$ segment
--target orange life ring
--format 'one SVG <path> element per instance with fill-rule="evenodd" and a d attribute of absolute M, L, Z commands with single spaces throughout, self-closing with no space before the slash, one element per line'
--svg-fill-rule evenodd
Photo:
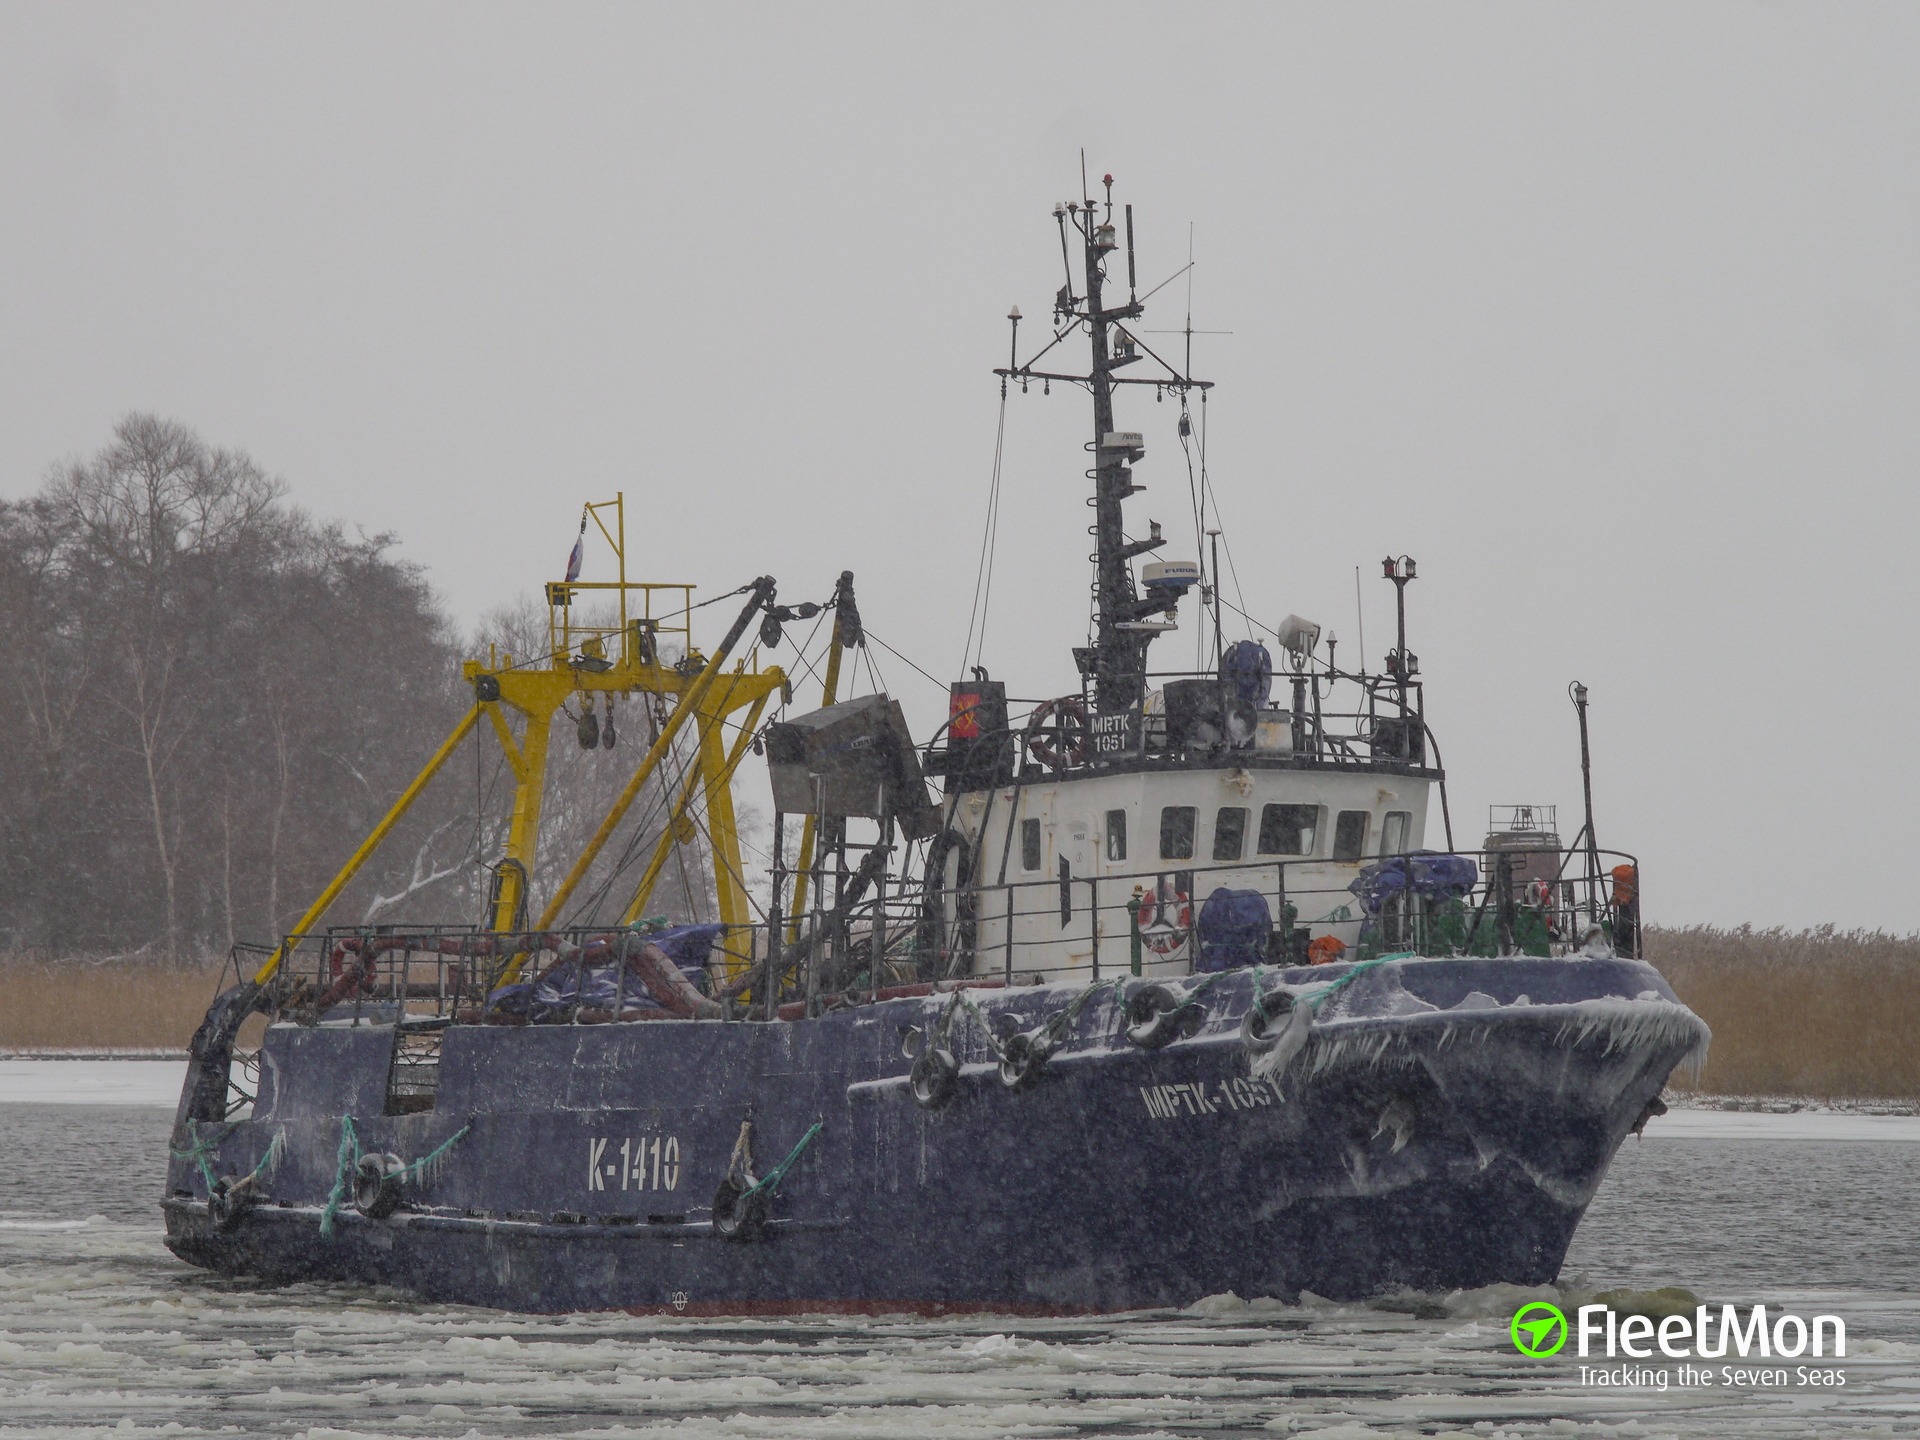
<path fill-rule="evenodd" d="M 1186 943 L 1192 927 L 1192 913 L 1189 895 L 1169 884 L 1156 887 L 1142 895 L 1139 907 L 1139 925 L 1142 943 L 1158 955 L 1171 956 Z"/>
<path fill-rule="evenodd" d="M 1087 710 L 1083 698 L 1076 694 L 1040 702 L 1032 712 L 1025 729 L 1025 743 L 1028 754 L 1037 762 L 1056 771 L 1081 764 L 1086 758 L 1089 726 Z M 1057 717 L 1055 732 L 1060 743 L 1056 744 L 1047 735 L 1048 723 Z"/>
<path fill-rule="evenodd" d="M 1549 881 L 1542 879 L 1536 879 L 1528 886 L 1528 903 L 1546 911 L 1554 910 L 1553 888 Z"/>

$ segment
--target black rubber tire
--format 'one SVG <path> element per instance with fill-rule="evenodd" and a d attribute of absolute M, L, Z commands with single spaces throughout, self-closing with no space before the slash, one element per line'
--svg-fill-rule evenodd
<path fill-rule="evenodd" d="M 398 1157 L 390 1154 L 363 1155 L 355 1169 L 352 1186 L 354 1207 L 370 1219 L 385 1219 L 399 1207 L 401 1192 L 399 1173 L 404 1167 Z"/>
<path fill-rule="evenodd" d="M 714 1233 L 724 1240 L 734 1243 L 752 1243 L 764 1237 L 769 1215 L 769 1202 L 765 1192 L 746 1194 L 747 1188 L 728 1176 L 722 1180 L 717 1188 L 712 1205 L 712 1218 Z"/>
<path fill-rule="evenodd" d="M 250 1192 L 242 1192 L 236 1196 L 233 1191 L 243 1177 L 226 1176 L 220 1178 L 211 1191 L 207 1201 L 209 1221 L 217 1232 L 227 1233 L 235 1229 L 251 1206 Z"/>
<path fill-rule="evenodd" d="M 1038 1080 L 1046 1065 L 1048 1052 L 1037 1040 L 1033 1033 L 1023 1032 L 1011 1035 L 1003 1042 L 998 1070 L 1001 1083 L 1007 1090 L 1017 1092 L 1028 1088 Z"/>
<path fill-rule="evenodd" d="M 1143 986 L 1129 997 L 1126 1009 L 1127 1039 L 1139 1048 L 1150 1050 L 1162 1048 L 1178 1037 L 1185 1022 L 1182 1012 L 1187 1008 L 1181 996 L 1167 985 L 1155 983 Z"/>
<path fill-rule="evenodd" d="M 936 1045 L 923 1049 L 914 1062 L 909 1074 L 909 1087 L 914 1099 L 923 1109 L 934 1110 L 942 1108 L 951 1101 L 957 1089 L 959 1074 L 958 1064 L 951 1052 L 943 1047 Z"/>
<path fill-rule="evenodd" d="M 1241 1024 L 1241 1038 L 1250 1053 L 1262 1053 L 1272 1049 L 1278 1040 L 1279 1023 L 1290 1015 L 1294 1007 L 1294 997 L 1288 992 L 1283 990 L 1270 993 L 1261 998 L 1266 1013 L 1263 1021 L 1260 1009 L 1250 1006 Z"/>

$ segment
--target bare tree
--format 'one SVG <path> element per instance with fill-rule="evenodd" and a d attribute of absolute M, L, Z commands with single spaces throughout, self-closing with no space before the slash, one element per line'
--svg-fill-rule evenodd
<path fill-rule="evenodd" d="M 269 932 L 286 921 L 285 904 L 316 893 L 462 707 L 452 635 L 419 571 L 390 557 L 393 540 L 315 523 L 285 501 L 285 487 L 244 455 L 208 446 L 181 425 L 130 415 L 96 457 L 56 467 L 41 494 L 0 508 L 0 722 L 17 743 L 0 751 L 0 943 L 48 948 L 179 951 L 232 938 L 237 916 L 260 916 Z M 360 879 L 361 894 L 390 894 L 411 874 L 402 849 Z M 408 847 L 443 823 L 462 797 L 447 795 L 410 822 L 398 843 Z M 346 784 L 333 756 L 343 756 L 365 785 Z"/>
<path fill-rule="evenodd" d="M 0 504 L 0 727 L 14 743 L 0 748 L 0 946 L 174 954 L 242 939 L 277 940 L 333 876 L 473 700 L 457 669 L 463 649 L 419 570 L 394 556 L 394 538 L 316 522 L 288 502 L 286 486 L 242 454 L 210 446 L 178 423 L 136 414 L 123 420 L 98 455 L 56 467 L 39 495 Z M 512 785 L 488 727 L 481 727 L 342 896 L 332 918 L 364 924 L 481 920 L 490 861 L 503 849 Z M 615 701 L 619 747 L 582 749 L 571 735 L 583 696 L 558 717 L 546 780 L 542 842 L 531 874 L 537 898 L 551 893 L 628 778 L 654 734 L 645 696 Z M 690 736 L 664 764 L 576 893 L 570 919 L 612 919 L 630 899 L 694 756 Z M 548 643 L 545 608 L 526 601 L 489 617 L 476 639 L 529 659 Z M 714 908 L 705 868 L 692 862 L 661 877 L 659 908 L 695 919 Z M 699 843 L 704 819 L 697 802 L 691 831 Z"/>

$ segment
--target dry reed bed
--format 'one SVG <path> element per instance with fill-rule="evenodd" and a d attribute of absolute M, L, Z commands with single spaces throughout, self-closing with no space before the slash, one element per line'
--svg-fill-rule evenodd
<path fill-rule="evenodd" d="M 224 960 L 168 963 L 123 958 L 51 959 L 29 956 L 0 956 L 0 1051 L 43 1049 L 184 1049 L 217 990 Z"/>
<path fill-rule="evenodd" d="M 1920 936 L 1901 937 L 1869 931 L 1838 932 L 1830 926 L 1808 931 L 1701 928 L 1648 929 L 1645 950 L 1679 995 L 1713 1030 L 1711 1054 L 1697 1085 L 1680 1073 L 1673 1085 L 1715 1094 L 1786 1095 L 1833 1098 L 1920 1098 Z"/>
<path fill-rule="evenodd" d="M 1674 1076 L 1674 1086 L 1716 1094 L 1779 1095 L 1865 1099 L 1920 1097 L 1920 936 L 1902 938 L 1871 932 L 1691 928 L 1647 930 L 1646 951 L 1680 995 L 1714 1030 L 1712 1053 L 1696 1087 L 1684 1074 Z M 221 962 L 166 964 L 124 959 L 62 960 L 20 956 L 0 958 L 0 1051 L 40 1048 L 184 1048 L 219 983 Z"/>

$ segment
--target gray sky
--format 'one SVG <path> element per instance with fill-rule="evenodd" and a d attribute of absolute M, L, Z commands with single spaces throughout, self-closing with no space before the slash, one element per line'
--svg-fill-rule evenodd
<path fill-rule="evenodd" d="M 1049 208 L 1076 191 L 1079 147 L 1135 206 L 1143 284 L 1197 256 L 1193 298 L 1200 371 L 1220 383 L 1210 407 L 1211 463 L 1248 607 L 1321 619 L 1354 657 L 1354 565 L 1364 567 L 1368 656 L 1377 664 L 1392 623 L 1382 553 L 1420 559 L 1409 607 L 1464 845 L 1493 801 L 1579 802 L 1570 679 L 1592 687 L 1600 839 L 1643 856 L 1652 919 L 1920 928 L 1915 822 L 1916 310 L 1920 9 L 1873 5 L 1134 7 L 9 6 L 0 11 L 0 495 L 32 491 L 52 461 L 93 451 L 128 409 L 155 410 L 250 452 L 316 513 L 398 533 L 463 623 L 556 572 L 583 500 L 624 488 L 653 575 L 722 590 L 766 570 L 797 600 L 854 568 L 873 630 L 943 678 L 959 666 L 990 467 L 1008 304 L 1043 320 L 1061 267 Z M 1020 696 L 1067 690 L 1086 611 L 1083 400 L 1035 392 L 1010 404 L 997 586 L 985 658 Z M 1148 435 L 1134 522 L 1156 515 L 1194 553 L 1172 407 L 1129 398 L 1120 421 Z M 925 727 L 941 696 L 882 651 L 880 668 Z M 1157 296 L 1148 327 L 1182 324 L 1183 285 Z"/>

